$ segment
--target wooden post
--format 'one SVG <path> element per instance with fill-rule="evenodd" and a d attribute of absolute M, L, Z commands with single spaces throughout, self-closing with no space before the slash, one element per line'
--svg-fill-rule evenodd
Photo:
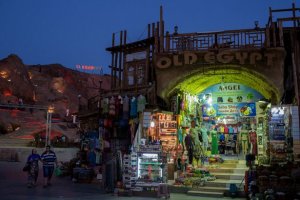
<path fill-rule="evenodd" d="M 122 64 L 123 78 L 122 86 L 121 88 L 125 87 L 126 85 L 126 78 L 127 78 L 125 70 L 126 60 L 126 50 L 123 52 L 123 66 Z M 124 49 L 126 49 L 127 35 L 127 32 L 128 31 L 124 30 Z"/>
<path fill-rule="evenodd" d="M 297 37 L 297 30 L 296 32 L 295 30 L 291 32 L 291 42 L 294 46 L 292 55 L 293 73 L 294 84 L 295 90 L 295 94 L 297 101 L 297 102 L 298 107 L 300 102 L 299 97 L 299 73 L 298 68 L 299 70 L 300 61 L 299 56 L 296 56 L 300 54 L 299 41 L 299 37 Z M 300 110 L 300 107 L 299 108 Z"/>
<path fill-rule="evenodd" d="M 268 25 L 266 25 L 265 34 L 266 46 L 267 48 L 270 47 L 270 27 L 269 29 Z"/>
<path fill-rule="evenodd" d="M 293 26 L 296 27 L 296 22 L 295 17 L 296 19 L 296 13 L 295 12 L 296 10 L 295 3 L 292 3 L 292 7 L 293 19 Z"/>
<path fill-rule="evenodd" d="M 275 22 L 272 22 L 271 28 L 272 26 L 271 31 L 272 29 L 272 38 L 273 42 L 272 40 L 273 46 L 274 47 L 278 46 L 276 44 L 277 40 L 276 42 L 276 32 L 275 28 L 276 30 Z"/>
<path fill-rule="evenodd" d="M 114 87 L 116 90 L 117 86 L 117 83 L 116 85 L 117 81 L 117 71 L 118 59 L 119 53 L 118 50 L 115 54 L 115 56 L 114 65 L 112 66 L 114 70 L 113 79 L 114 77 Z"/>
<path fill-rule="evenodd" d="M 163 9 L 161 5 L 160 7 L 160 19 L 159 26 L 160 24 L 159 29 L 159 33 L 160 43 L 159 41 L 160 45 L 160 52 L 163 52 L 164 48 L 164 28 L 163 13 Z"/>
<path fill-rule="evenodd" d="M 114 60 L 114 51 L 111 52 L 112 56 L 111 54 L 112 57 L 111 62 L 111 89 L 114 89 L 113 84 L 114 79 L 113 81 L 113 76 L 114 70 L 113 72 Z M 112 47 L 114 47 L 115 39 L 115 33 L 113 33 L 112 38 Z"/>
<path fill-rule="evenodd" d="M 159 26 L 160 28 L 160 24 L 161 23 L 157 22 L 156 29 L 155 37 L 156 41 L 155 40 L 156 44 L 155 47 L 156 45 L 156 52 L 160 52 L 160 39 L 159 36 L 160 30 Z"/>
<path fill-rule="evenodd" d="M 120 90 L 121 88 L 122 75 L 121 73 L 122 69 L 121 71 L 122 67 L 122 62 L 123 56 L 122 58 L 123 52 L 124 51 L 120 51 L 119 61 L 119 65 L 117 69 L 118 69 L 118 80 L 119 78 L 118 82 L 118 86 Z M 123 31 L 121 31 L 120 34 L 120 46 L 123 46 Z"/>
<path fill-rule="evenodd" d="M 170 35 L 168 31 L 166 33 L 166 48 L 165 49 L 167 53 L 170 49 Z"/>
<path fill-rule="evenodd" d="M 278 30 L 280 47 L 284 47 L 284 43 L 283 32 L 282 21 L 278 21 Z"/>

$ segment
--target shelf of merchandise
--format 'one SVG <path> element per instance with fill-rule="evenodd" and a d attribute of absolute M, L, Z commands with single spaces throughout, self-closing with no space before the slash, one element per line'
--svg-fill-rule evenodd
<path fill-rule="evenodd" d="M 157 127 L 157 131 L 159 134 L 159 140 L 161 141 L 162 147 L 164 152 L 168 152 L 173 150 L 174 149 L 175 149 L 177 142 L 177 122 L 173 114 L 157 113 L 156 116 L 158 126 Z"/>
<path fill-rule="evenodd" d="M 274 109 L 279 109 L 274 111 L 273 112 L 271 107 L 271 116 L 268 123 L 269 123 L 269 129 L 270 149 L 270 162 L 272 163 L 285 162 L 287 161 L 287 156 L 288 156 L 286 151 L 287 147 L 286 139 L 288 135 L 287 133 L 289 129 L 289 117 L 290 113 L 289 113 L 287 108 L 285 107 L 274 107 Z"/>

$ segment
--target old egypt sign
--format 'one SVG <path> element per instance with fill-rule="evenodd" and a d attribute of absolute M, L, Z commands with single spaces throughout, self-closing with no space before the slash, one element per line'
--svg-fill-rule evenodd
<path fill-rule="evenodd" d="M 273 60 L 276 56 L 276 53 L 257 51 L 227 51 L 225 50 L 221 52 L 184 52 L 176 54 L 156 54 L 156 66 L 161 69 L 168 68 L 172 66 L 194 65 L 197 64 L 226 64 L 231 63 L 243 65 L 246 64 L 256 65 L 258 62 L 262 62 L 269 66 L 273 65 Z"/>

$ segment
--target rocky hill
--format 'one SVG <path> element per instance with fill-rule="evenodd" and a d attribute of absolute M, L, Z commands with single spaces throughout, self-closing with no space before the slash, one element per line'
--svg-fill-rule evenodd
<path fill-rule="evenodd" d="M 70 114 L 78 112 L 79 99 L 82 104 L 87 104 L 88 99 L 99 94 L 99 81 L 102 80 L 102 90 L 105 91 L 110 89 L 110 76 L 106 75 L 100 76 L 81 72 L 67 68 L 59 64 L 41 65 L 25 65 L 17 55 L 10 55 L 6 58 L 0 60 L 0 104 L 8 104 L 6 103 L 18 104 L 21 98 L 23 104 L 30 104 L 47 106 L 52 105 L 55 107 L 55 116 L 62 119 L 68 109 Z M 13 115 L 6 113 L 0 111 L 0 125 L 7 127 L 7 124 L 11 124 L 17 121 Z M 35 116 L 44 116 L 37 113 L 39 112 L 46 112 L 37 110 Z M 78 98 L 79 94 L 82 98 Z"/>

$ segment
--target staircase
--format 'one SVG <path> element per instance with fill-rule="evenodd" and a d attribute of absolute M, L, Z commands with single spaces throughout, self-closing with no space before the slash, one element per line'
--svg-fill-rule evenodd
<path fill-rule="evenodd" d="M 245 172 L 247 169 L 246 165 L 244 160 L 225 160 L 224 163 L 218 165 L 218 167 L 209 170 L 211 174 L 215 175 L 217 180 L 213 181 L 207 181 L 203 187 L 195 188 L 192 189 L 188 191 L 187 192 L 188 195 L 196 196 L 209 197 L 214 197 L 218 198 L 223 197 L 226 192 L 229 191 L 230 184 L 236 184 L 237 187 L 240 187 L 240 192 L 241 190 L 243 194 L 244 189 L 244 187 L 243 189 L 244 184 L 241 184 L 244 178 Z"/>

